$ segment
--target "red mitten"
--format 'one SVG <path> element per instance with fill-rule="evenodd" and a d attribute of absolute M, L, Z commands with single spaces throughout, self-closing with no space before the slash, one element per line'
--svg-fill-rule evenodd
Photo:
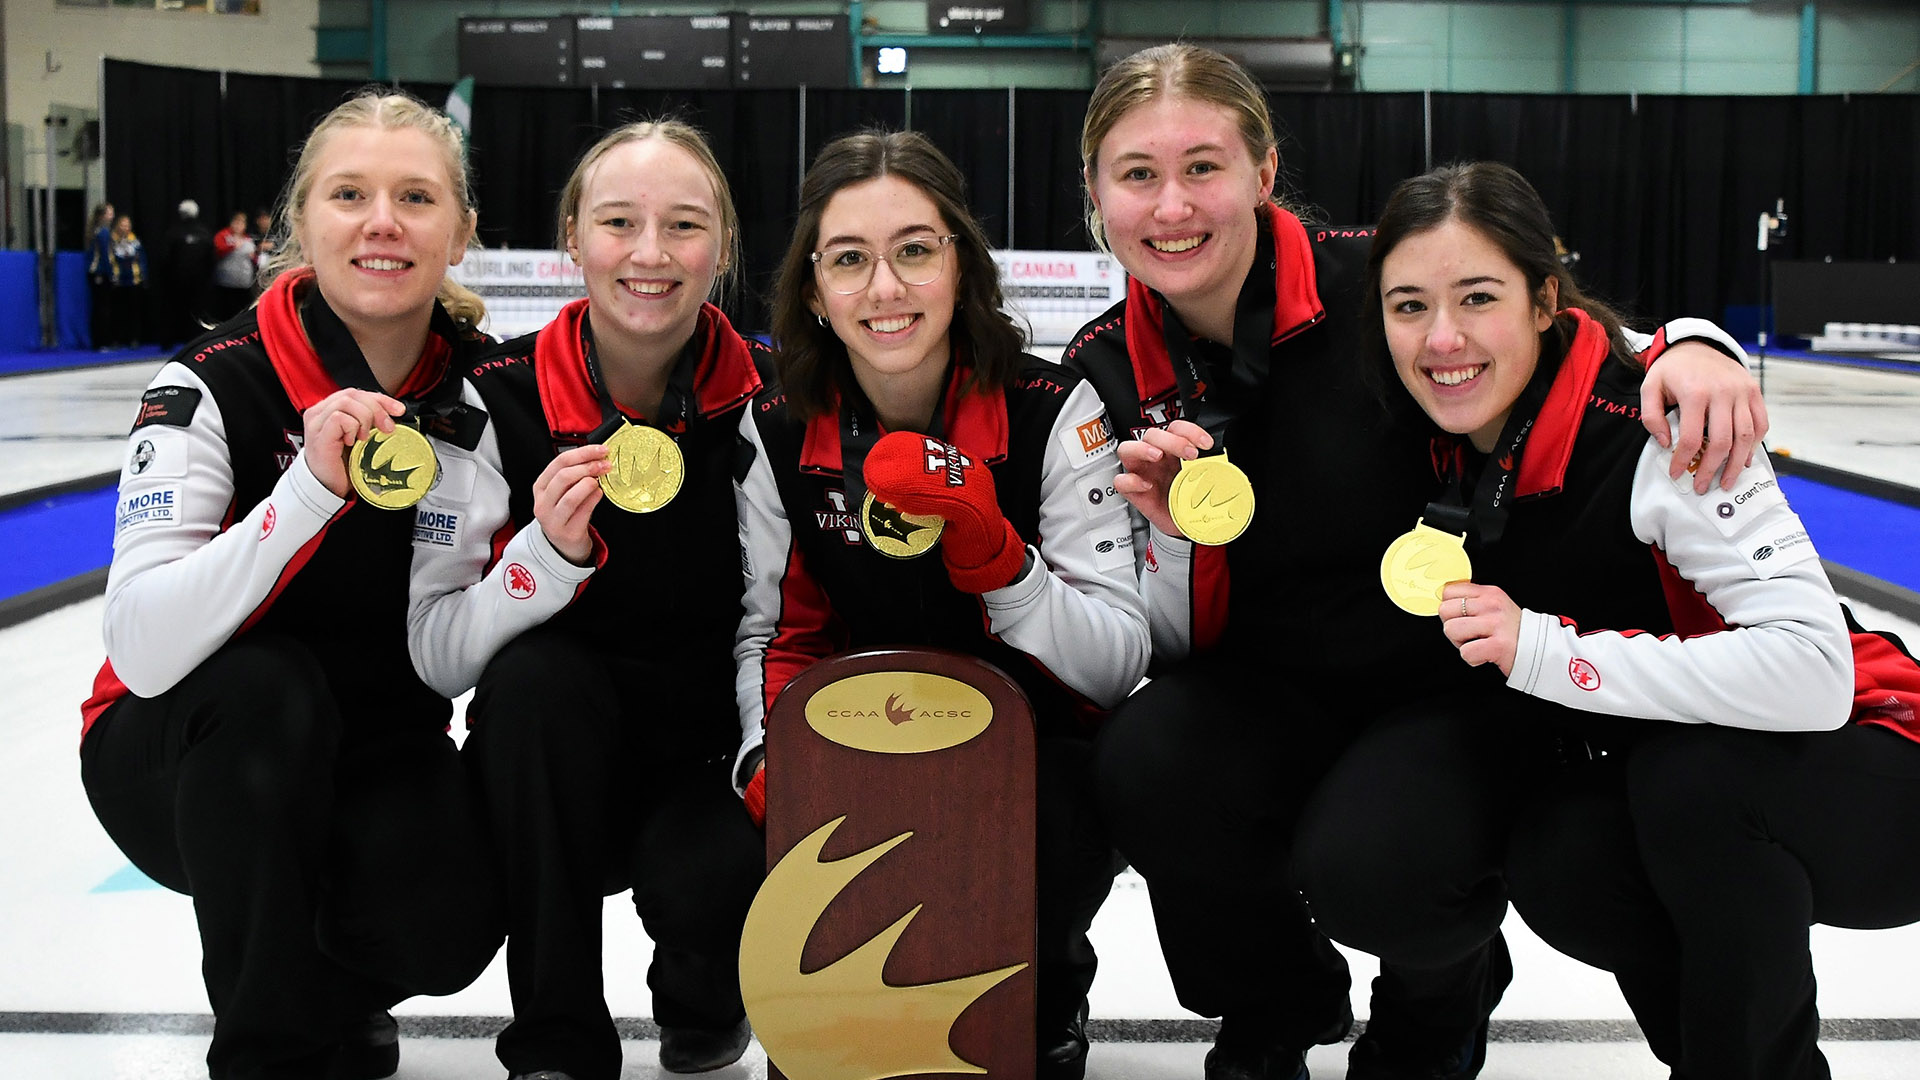
<path fill-rule="evenodd" d="M 953 445 L 919 434 L 905 431 L 889 433 L 879 440 L 865 458 L 864 479 L 874 497 L 908 513 L 939 516 L 947 522 L 940 540 L 943 561 L 954 585 L 962 591 L 977 594 L 1007 586 L 1018 576 L 1025 557 L 1024 542 L 999 510 L 991 471 Z"/>
<path fill-rule="evenodd" d="M 743 793 L 744 805 L 751 819 L 757 827 L 764 828 L 766 808 L 765 781 L 765 768 L 760 768 L 746 786 Z"/>

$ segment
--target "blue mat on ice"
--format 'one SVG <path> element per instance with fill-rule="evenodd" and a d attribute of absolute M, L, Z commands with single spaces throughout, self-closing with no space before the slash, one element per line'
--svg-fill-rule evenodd
<path fill-rule="evenodd" d="M 109 487 L 94 491 L 59 495 L 0 513 L 0 599 L 4 599 L 106 567 L 111 559 L 115 488 Z"/>

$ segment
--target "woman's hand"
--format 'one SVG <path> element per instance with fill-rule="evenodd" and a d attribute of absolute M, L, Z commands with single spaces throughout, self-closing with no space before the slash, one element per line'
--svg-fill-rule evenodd
<path fill-rule="evenodd" d="M 394 429 L 394 418 L 406 412 L 403 403 L 385 394 L 352 388 L 337 391 L 303 412 L 304 453 L 309 467 L 317 479 L 338 497 L 347 498 L 350 489 L 346 465 L 347 453 L 353 445 L 376 430 L 390 434 Z"/>
<path fill-rule="evenodd" d="M 1751 464 L 1753 453 L 1768 430 L 1767 411 L 1758 384 L 1741 364 L 1730 363 L 1727 354 L 1697 341 L 1684 341 L 1669 348 L 1648 371 L 1642 385 L 1641 416 L 1644 425 L 1663 447 L 1673 447 L 1670 475 L 1677 480 L 1684 471 L 1693 471 L 1695 492 L 1702 495 L 1712 488 L 1716 475 L 1726 490 L 1732 489 L 1740 472 Z M 1680 408 L 1679 430 L 1670 432 L 1666 414 L 1668 404 Z"/>
<path fill-rule="evenodd" d="M 607 447 L 601 443 L 572 448 L 558 455 L 542 472 L 533 484 L 535 516 L 548 540 L 561 555 L 576 565 L 585 565 L 592 552 L 592 541 L 589 523 L 592 512 L 604 495 L 598 479 L 611 470 Z"/>
<path fill-rule="evenodd" d="M 1504 675 L 1510 676 L 1516 655 L 1522 610 L 1499 587 L 1478 585 L 1471 582 L 1455 582 L 1444 587 L 1439 613 L 1447 638 L 1456 645 L 1462 657 L 1471 667 L 1493 662 Z"/>
<path fill-rule="evenodd" d="M 1124 471 L 1116 476 L 1113 486 L 1164 535 L 1175 537 L 1185 536 L 1172 520 L 1166 494 L 1180 469 L 1180 461 L 1196 459 L 1202 450 L 1210 449 L 1215 443 L 1211 435 L 1198 425 L 1186 420 L 1175 420 L 1166 429 L 1150 428 L 1143 432 L 1140 440 L 1128 440 L 1121 443 L 1117 450 Z"/>

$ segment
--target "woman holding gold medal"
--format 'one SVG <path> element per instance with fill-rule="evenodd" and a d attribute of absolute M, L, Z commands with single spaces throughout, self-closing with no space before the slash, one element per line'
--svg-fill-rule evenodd
<path fill-rule="evenodd" d="M 560 199 L 559 243 L 583 269 L 587 294 L 540 331 L 506 343 L 468 369 L 468 398 L 493 418 L 485 439 L 464 459 L 473 482 L 441 485 L 421 506 L 410 638 L 415 663 L 430 684 L 451 695 L 477 685 L 464 754 L 489 806 L 510 912 L 506 959 L 515 1015 L 496 1047 L 510 1075 L 616 1080 L 623 1055 L 602 989 L 602 897 L 628 887 L 655 949 L 649 975 L 663 1067 L 675 1073 L 713 1069 L 739 1058 L 750 1038 L 738 985 L 739 932 L 764 870 L 764 843 L 728 784 L 737 731 L 730 692 L 741 586 L 731 479 L 739 417 L 763 384 L 764 350 L 745 343 L 710 299 L 739 263 L 738 223 L 726 181 L 700 134 L 683 122 L 630 123 L 603 136 L 579 161 Z"/>
<path fill-rule="evenodd" d="M 764 808 L 763 720 L 777 693 L 810 662 L 844 649 L 889 644 L 944 646 L 993 662 L 1023 686 L 1035 709 L 1038 739 L 1038 1076 L 1079 1078 L 1085 1067 L 1084 1011 L 1095 960 L 1085 935 L 1117 869 L 1085 795 L 1086 722 L 1124 697 L 1144 672 L 1150 643 L 1133 574 L 1127 515 L 1115 500 L 1100 498 L 1118 469 L 1103 410 L 1092 388 L 1058 367 L 1022 353 L 1022 335 L 1003 311 L 997 271 L 981 229 L 966 208 L 963 179 L 951 161 L 919 134 L 866 132 L 826 145 L 802 181 L 798 226 L 777 277 L 774 313 L 782 386 L 764 396 L 739 425 L 753 458 L 738 488 L 741 543 L 750 577 L 737 652 L 742 745 L 735 778 L 752 808 Z"/>
<path fill-rule="evenodd" d="M 405 664 L 404 598 L 414 517 L 407 507 L 437 474 L 435 447 L 471 446 L 486 418 L 460 406 L 458 374 L 485 345 L 480 299 L 445 278 L 473 237 L 474 213 L 458 135 L 447 118 L 410 97 L 370 92 L 336 107 L 308 137 L 280 206 L 290 240 L 258 305 L 183 348 L 144 393 L 122 474 L 104 634 L 109 658 L 83 711 L 82 778 L 100 822 L 141 871 L 192 898 L 204 952 L 202 970 L 216 1023 L 207 1061 L 211 1077 L 387 1077 L 397 1068 L 396 1027 L 384 1009 L 412 993 L 451 994 L 478 976 L 498 948 L 500 932 L 480 818 L 446 729 L 451 708 Z"/>
<path fill-rule="evenodd" d="M 1920 667 L 1895 637 L 1862 631 L 1835 599 L 1816 552 L 1763 455 L 1738 473 L 1731 495 L 1672 480 L 1668 452 L 1617 404 L 1637 392 L 1649 343 L 1571 285 L 1554 257 L 1548 210 L 1520 174 L 1493 162 L 1442 168 L 1401 184 L 1384 211 L 1370 260 L 1369 344 L 1445 434 L 1434 440 L 1443 486 L 1428 515 L 1463 518 L 1471 567 L 1422 602 L 1466 663 L 1498 670 L 1506 685 L 1486 687 L 1476 718 L 1502 745 L 1475 747 L 1499 763 L 1486 769 L 1487 810 L 1460 815 L 1515 838 L 1505 858 L 1515 905 L 1546 941 L 1615 974 L 1657 1057 L 1690 1080 L 1825 1080 L 1807 930 L 1813 921 L 1867 929 L 1920 921 Z M 1492 497 L 1506 481 L 1512 501 Z"/>
<path fill-rule="evenodd" d="M 1117 847 L 1149 883 L 1161 947 L 1182 1004 L 1223 1021 L 1205 1068 L 1209 1080 L 1292 1080 L 1306 1075 L 1305 1050 L 1344 1037 L 1351 1022 L 1347 966 L 1322 932 L 1340 912 L 1307 907 L 1294 885 L 1295 828 L 1312 793 L 1358 739 L 1375 734 L 1402 753 L 1391 713 L 1449 693 L 1463 680 L 1439 643 L 1385 600 L 1379 585 L 1380 553 L 1415 521 L 1428 475 L 1427 421 L 1404 399 L 1385 409 L 1360 360 L 1359 298 L 1368 229 L 1309 229 L 1273 199 L 1277 141 L 1261 87 L 1226 56 L 1183 43 L 1144 50 L 1108 69 L 1093 92 L 1081 140 L 1093 233 L 1130 274 L 1127 299 L 1082 329 L 1062 361 L 1098 386 L 1123 442 L 1117 490 L 1139 511 L 1137 543 L 1159 674 L 1103 728 L 1095 761 L 1095 788 Z M 1392 916 L 1355 944 L 1384 957 L 1368 1029 L 1351 1056 L 1352 1079 L 1409 1076 L 1469 1077 L 1478 1073 L 1484 1022 L 1510 975 L 1497 927 L 1505 894 L 1485 888 L 1447 894 L 1455 883 L 1408 863 L 1422 889 L 1376 896 Z M 1740 365 L 1705 345 L 1676 345 L 1644 386 L 1649 405 L 1676 390 L 1684 400 L 1677 444 L 1689 457 L 1711 425 L 1698 484 L 1749 458 L 1764 419 L 1756 389 Z M 1709 325 L 1669 325 L 1666 337 L 1719 336 Z M 1418 814 L 1393 822 L 1407 836 L 1421 836 Z M 1664 431 L 1664 409 L 1646 408 L 1648 423 Z"/>

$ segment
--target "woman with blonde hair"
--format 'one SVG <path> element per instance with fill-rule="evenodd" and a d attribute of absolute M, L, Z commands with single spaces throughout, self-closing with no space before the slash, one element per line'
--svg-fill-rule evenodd
<path fill-rule="evenodd" d="M 1392 714 L 1445 694 L 1459 677 L 1420 622 L 1395 609 L 1381 591 L 1381 554 L 1420 517 L 1429 470 L 1426 419 L 1404 399 L 1387 404 L 1361 361 L 1359 299 L 1369 229 L 1310 229 L 1274 198 L 1278 143 L 1261 86 L 1225 55 L 1178 43 L 1137 52 L 1106 71 L 1092 94 L 1081 142 L 1092 232 L 1130 274 L 1127 298 L 1080 332 L 1062 361 L 1099 387 L 1123 444 L 1117 489 L 1135 506 L 1158 677 L 1119 709 L 1100 735 L 1094 783 L 1116 845 L 1148 882 L 1160 941 L 1182 1004 L 1223 1021 L 1205 1068 L 1209 1080 L 1294 1080 L 1305 1075 L 1305 1049 L 1344 1037 L 1351 1021 L 1347 968 L 1322 931 L 1343 912 L 1316 900 L 1311 915 L 1295 884 L 1295 823 L 1334 764 L 1358 751 L 1408 754 L 1404 723 Z M 1378 894 L 1391 915 L 1352 943 L 1384 958 L 1368 1029 L 1351 1056 L 1350 1078 L 1473 1077 L 1484 1053 L 1485 1021 L 1511 973 L 1497 928 L 1506 900 L 1496 881 L 1450 866 L 1419 879 L 1421 890 Z M 1673 346 L 1643 387 L 1645 423 L 1665 436 L 1664 393 L 1679 392 L 1678 464 L 1704 449 L 1696 482 L 1704 488 L 1729 460 L 1728 483 L 1750 455 L 1765 417 L 1735 345 L 1708 325 L 1670 323 L 1665 340 L 1706 335 L 1730 355 L 1693 342 Z M 1389 822 L 1405 837 L 1445 817 Z"/>
<path fill-rule="evenodd" d="M 511 1076 L 613 1080 L 621 1074 L 621 1044 L 602 992 L 602 897 L 626 887 L 655 946 L 649 977 L 664 1069 L 702 1072 L 737 1060 L 750 1037 L 738 986 L 739 933 L 764 869 L 763 843 L 727 780 L 733 740 L 731 647 L 742 595 L 731 480 L 739 418 L 771 373 L 764 350 L 743 340 L 711 300 L 740 265 L 737 217 L 725 178 L 698 130 L 673 120 L 630 123 L 598 139 L 577 164 L 559 202 L 559 244 L 583 270 L 587 293 L 539 331 L 505 343 L 469 367 L 467 397 L 493 418 L 477 448 L 454 456 L 471 482 L 437 488 L 422 506 L 410 631 L 414 662 L 430 684 L 450 695 L 478 685 L 463 754 L 483 794 L 497 840 L 509 914 L 507 965 L 515 1015 L 496 1047 Z"/>
<path fill-rule="evenodd" d="M 454 993 L 476 978 L 498 948 L 499 931 L 480 821 L 446 729 L 451 708 L 405 664 L 405 602 L 414 520 L 402 496 L 431 482 L 433 457 L 469 442 L 485 419 L 460 404 L 458 374 L 488 341 L 472 329 L 484 309 L 445 277 L 471 241 L 475 217 L 456 132 L 445 117 L 410 97 L 369 91 L 333 109 L 307 138 L 282 203 L 292 243 L 261 303 L 176 354 L 144 393 L 122 468 L 104 630 L 108 658 L 83 709 L 81 779 L 102 826 L 143 873 L 193 898 L 215 1028 L 206 1061 L 215 1080 L 263 1077 L 344 1080 L 389 1076 L 398 1066 L 396 1027 L 385 1009 L 409 995 Z"/>

